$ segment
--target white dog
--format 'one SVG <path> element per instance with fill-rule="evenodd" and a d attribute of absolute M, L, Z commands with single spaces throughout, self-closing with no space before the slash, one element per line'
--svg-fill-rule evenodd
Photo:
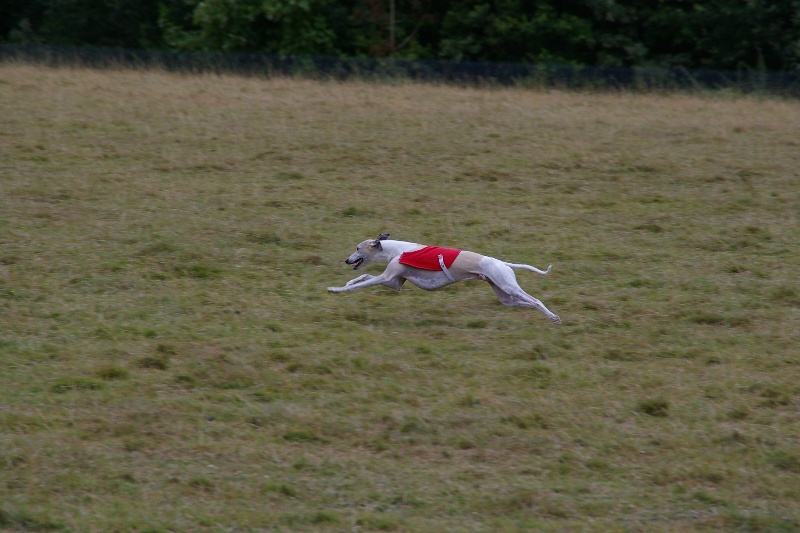
<path fill-rule="evenodd" d="M 389 234 L 381 234 L 377 239 L 364 241 L 357 246 L 356 250 L 345 262 L 355 270 L 372 263 L 389 263 L 384 272 L 377 276 L 366 274 L 354 278 L 341 287 L 328 287 L 330 293 L 348 292 L 376 285 L 383 285 L 399 291 L 406 280 L 424 290 L 434 290 L 461 281 L 476 279 L 488 282 L 502 303 L 509 306 L 534 308 L 541 311 L 555 324 L 562 322 L 559 317 L 547 309 L 542 302 L 526 293 L 518 284 L 513 269 L 525 269 L 547 276 L 552 266 L 544 271 L 529 265 L 508 263 L 494 258 L 467 251 L 428 246 L 404 241 L 388 240 Z"/>

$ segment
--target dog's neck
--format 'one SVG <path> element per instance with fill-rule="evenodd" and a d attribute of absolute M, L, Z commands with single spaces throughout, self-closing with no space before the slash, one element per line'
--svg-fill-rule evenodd
<path fill-rule="evenodd" d="M 393 240 L 383 240 L 381 243 L 383 250 L 377 254 L 378 260 L 385 262 L 389 262 L 398 257 L 403 253 L 420 249 L 424 247 L 424 245 L 410 242 Z"/>

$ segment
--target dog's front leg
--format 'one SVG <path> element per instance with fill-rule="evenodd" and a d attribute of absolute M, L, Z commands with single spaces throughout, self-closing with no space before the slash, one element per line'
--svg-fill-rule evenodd
<path fill-rule="evenodd" d="M 345 284 L 345 286 L 349 286 L 360 282 L 365 281 L 374 277 L 373 275 L 365 274 L 362 275 L 357 277 L 349 281 Z"/>
<path fill-rule="evenodd" d="M 405 280 L 404 278 L 394 277 L 390 277 L 384 274 L 377 276 L 370 276 L 369 279 L 365 279 L 357 282 L 354 279 L 352 284 L 349 283 L 342 287 L 328 287 L 328 292 L 334 293 L 349 292 L 360 289 L 378 285 L 383 285 L 396 290 L 400 290 Z"/>

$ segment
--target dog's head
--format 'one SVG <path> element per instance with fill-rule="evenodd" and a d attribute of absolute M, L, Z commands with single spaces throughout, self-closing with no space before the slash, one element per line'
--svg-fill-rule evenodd
<path fill-rule="evenodd" d="M 381 241 L 388 239 L 389 235 L 388 233 L 383 233 L 373 240 L 366 240 L 360 243 L 353 254 L 345 260 L 345 263 L 349 265 L 353 265 L 353 270 L 357 270 L 363 266 L 371 263 L 376 260 L 379 252 L 383 251 L 383 247 Z"/>

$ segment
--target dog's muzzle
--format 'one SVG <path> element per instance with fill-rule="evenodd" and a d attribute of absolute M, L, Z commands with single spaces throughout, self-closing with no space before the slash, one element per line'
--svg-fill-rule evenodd
<path fill-rule="evenodd" d="M 352 270 L 356 270 L 360 267 L 364 260 L 363 258 L 359 258 L 357 259 L 352 261 L 349 259 L 345 260 L 345 263 L 349 265 L 354 265 Z"/>

